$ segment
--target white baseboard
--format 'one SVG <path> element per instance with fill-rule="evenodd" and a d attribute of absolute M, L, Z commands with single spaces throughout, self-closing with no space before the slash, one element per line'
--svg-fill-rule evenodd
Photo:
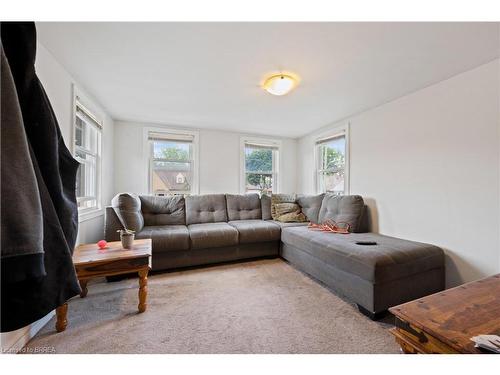
<path fill-rule="evenodd" d="M 1 353 L 17 353 L 48 323 L 55 314 L 55 311 L 52 311 L 44 317 L 33 323 L 27 326 L 14 331 L 5 333 L 1 333 Z"/>

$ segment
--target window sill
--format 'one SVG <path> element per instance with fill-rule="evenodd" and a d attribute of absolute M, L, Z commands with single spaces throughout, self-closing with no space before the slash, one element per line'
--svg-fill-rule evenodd
<path fill-rule="evenodd" d="M 104 214 L 104 210 L 102 209 L 98 209 L 96 210 L 81 212 L 79 212 L 78 219 L 78 221 L 79 223 L 93 219 L 97 217 L 105 215 Z"/>

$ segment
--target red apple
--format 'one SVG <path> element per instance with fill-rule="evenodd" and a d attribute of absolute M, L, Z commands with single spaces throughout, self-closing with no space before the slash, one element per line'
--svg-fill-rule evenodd
<path fill-rule="evenodd" d="M 101 240 L 97 242 L 98 247 L 101 249 L 105 249 L 107 246 L 107 241 L 103 240 Z"/>

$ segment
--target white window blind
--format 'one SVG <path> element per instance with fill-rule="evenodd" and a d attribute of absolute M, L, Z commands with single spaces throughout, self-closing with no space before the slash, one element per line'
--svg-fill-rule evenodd
<path fill-rule="evenodd" d="M 159 141 L 163 140 L 168 141 L 178 141 L 187 142 L 189 143 L 194 141 L 194 136 L 189 134 L 176 134 L 165 132 L 166 133 L 160 132 L 149 132 L 148 135 L 148 139 L 154 141 Z"/>

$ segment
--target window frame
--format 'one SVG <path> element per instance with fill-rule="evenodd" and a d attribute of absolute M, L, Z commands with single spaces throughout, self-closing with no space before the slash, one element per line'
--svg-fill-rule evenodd
<path fill-rule="evenodd" d="M 344 195 L 350 195 L 350 123 L 348 122 L 342 125 L 332 128 L 327 131 L 320 134 L 315 138 L 313 146 L 314 148 L 314 184 L 316 193 L 318 194 L 327 193 L 322 188 L 320 181 L 320 174 L 323 170 L 319 168 L 321 163 L 320 148 L 320 141 L 328 139 L 343 136 L 345 137 L 345 156 Z"/>
<path fill-rule="evenodd" d="M 188 136 L 192 137 L 192 157 L 191 161 L 192 165 L 192 172 L 193 180 L 191 186 L 191 191 L 189 194 L 194 195 L 199 194 L 199 131 L 186 130 L 177 128 L 165 127 L 144 127 L 143 132 L 143 163 L 145 171 L 143 180 L 144 182 L 143 192 L 147 194 L 154 195 L 152 188 L 152 182 L 153 174 L 152 176 L 153 156 L 153 142 L 149 140 L 150 133 L 159 133 L 164 134 L 167 139 L 169 134 L 174 137 L 177 136 Z"/>
<path fill-rule="evenodd" d="M 95 185 L 96 197 L 86 197 L 82 200 L 77 197 L 77 205 L 82 201 L 96 199 L 96 206 L 85 208 L 78 207 L 78 220 L 81 222 L 103 215 L 102 192 L 102 140 L 104 128 L 103 117 L 102 113 L 98 110 L 96 105 L 77 87 L 73 85 L 72 119 L 71 136 L 71 150 L 73 157 L 77 160 L 76 152 L 80 151 L 95 157 L 96 161 L 95 166 Z M 98 125 L 88 124 L 97 130 L 97 138 L 96 153 L 90 152 L 84 148 L 76 146 L 76 130 L 77 106 Z"/>
<path fill-rule="evenodd" d="M 253 137 L 247 136 L 242 136 L 240 139 L 240 183 L 239 189 L 241 194 L 247 194 L 246 187 L 246 160 L 245 149 L 247 144 L 261 145 L 267 147 L 273 147 L 277 149 L 273 151 L 273 159 L 272 163 L 273 165 L 272 172 L 273 180 L 272 193 L 279 193 L 282 185 L 281 160 L 282 162 L 282 141 L 278 139 L 270 138 Z M 252 174 L 256 172 L 248 172 Z"/>

